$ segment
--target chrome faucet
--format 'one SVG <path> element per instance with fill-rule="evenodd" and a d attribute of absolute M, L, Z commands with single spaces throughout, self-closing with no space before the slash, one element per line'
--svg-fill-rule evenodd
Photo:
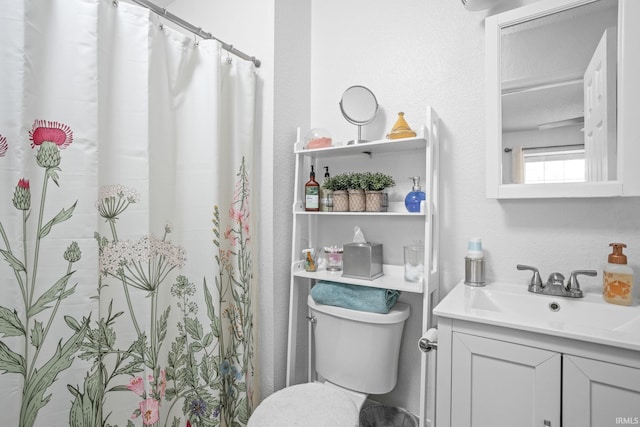
<path fill-rule="evenodd" d="M 584 296 L 579 284 L 577 277 L 579 275 L 596 276 L 598 271 L 592 270 L 577 270 L 572 272 L 565 287 L 564 281 L 565 277 L 560 273 L 555 272 L 549 275 L 547 282 L 543 285 L 538 269 L 535 267 L 517 264 L 517 270 L 531 270 L 533 274 L 528 288 L 529 292 L 542 294 L 546 295 L 568 297 L 573 298 L 580 298 Z"/>

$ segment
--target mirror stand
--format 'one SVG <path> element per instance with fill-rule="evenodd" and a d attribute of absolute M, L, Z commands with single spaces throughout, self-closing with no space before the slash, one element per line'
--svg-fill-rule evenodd
<path fill-rule="evenodd" d="M 357 126 L 358 130 L 357 139 L 348 141 L 347 145 L 359 144 L 369 142 L 362 139 L 362 126 L 371 123 L 376 117 L 378 109 L 377 99 L 371 90 L 363 86 L 351 86 L 346 89 L 339 104 L 342 113 L 344 117 L 348 122 Z"/>
<path fill-rule="evenodd" d="M 362 137 L 362 126 L 364 126 L 360 124 L 356 124 L 357 128 L 358 128 L 357 135 L 357 139 L 347 141 L 347 145 L 352 145 L 369 142 L 367 140 L 363 140 Z"/>

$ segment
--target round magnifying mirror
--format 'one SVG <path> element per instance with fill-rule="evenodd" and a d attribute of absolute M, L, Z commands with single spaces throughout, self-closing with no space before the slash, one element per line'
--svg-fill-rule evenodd
<path fill-rule="evenodd" d="M 346 89 L 342 96 L 340 103 L 340 108 L 343 115 L 347 121 L 358 126 L 358 135 L 356 140 L 349 141 L 348 144 L 356 144 L 365 142 L 361 137 L 361 130 L 362 126 L 372 122 L 376 117 L 378 109 L 378 102 L 373 92 L 364 86 L 356 85 Z"/>

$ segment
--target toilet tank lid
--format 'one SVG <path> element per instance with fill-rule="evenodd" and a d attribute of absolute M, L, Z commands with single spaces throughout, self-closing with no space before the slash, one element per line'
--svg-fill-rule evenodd
<path fill-rule="evenodd" d="M 329 315 L 366 323 L 385 324 L 392 324 L 402 322 L 408 318 L 410 313 L 410 306 L 405 303 L 397 302 L 389 312 L 385 314 L 353 310 L 334 306 L 320 304 L 316 303 L 309 294 L 308 301 L 309 308 Z"/>

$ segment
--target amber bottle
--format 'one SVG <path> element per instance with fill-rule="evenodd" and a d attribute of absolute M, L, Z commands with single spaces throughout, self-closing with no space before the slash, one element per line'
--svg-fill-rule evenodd
<path fill-rule="evenodd" d="M 312 164 L 311 168 L 310 177 L 309 181 L 305 185 L 305 211 L 319 211 L 320 193 L 319 195 L 320 186 L 318 182 L 316 182 L 315 177 L 314 167 Z"/>

